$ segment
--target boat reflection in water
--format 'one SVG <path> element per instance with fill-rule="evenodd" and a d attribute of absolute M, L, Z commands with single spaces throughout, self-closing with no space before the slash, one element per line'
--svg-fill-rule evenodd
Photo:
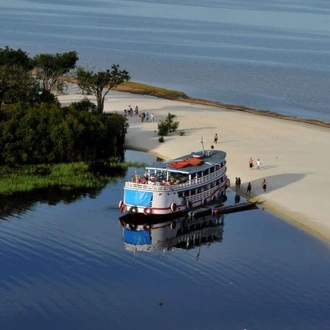
<path fill-rule="evenodd" d="M 159 250 L 186 249 L 190 249 L 215 242 L 222 242 L 224 223 L 224 214 L 214 215 L 208 215 L 196 217 L 192 212 L 187 215 L 170 219 L 161 219 L 157 216 L 154 220 L 142 216 L 127 214 L 119 219 L 121 225 L 123 229 L 123 243 L 126 250 L 134 252 L 142 251 L 149 252 Z"/>

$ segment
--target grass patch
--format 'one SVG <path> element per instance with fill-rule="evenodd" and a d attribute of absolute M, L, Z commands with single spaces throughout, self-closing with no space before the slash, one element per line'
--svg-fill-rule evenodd
<path fill-rule="evenodd" d="M 180 91 L 172 90 L 164 88 L 149 85 L 131 81 L 129 81 L 121 84 L 114 89 L 114 90 L 133 93 L 136 94 L 153 96 L 166 99 L 177 100 L 181 100 L 188 99 L 188 96 L 184 93 Z M 62 79 L 67 82 L 75 84 L 79 83 L 75 76 L 63 76 Z"/>
<path fill-rule="evenodd" d="M 177 100 L 187 99 L 189 97 L 184 93 L 179 91 L 153 86 L 135 82 L 124 82 L 123 84 L 119 85 L 115 90 L 129 92 L 137 94 L 156 96 L 156 97 L 168 99 Z"/>
<path fill-rule="evenodd" d="M 105 167 L 91 169 L 86 163 L 80 162 L 79 163 L 44 165 L 32 165 L 13 168 L 11 167 L 0 167 L 0 195 L 10 195 L 15 193 L 28 192 L 43 189 L 58 188 L 62 190 L 89 189 L 102 189 L 106 184 L 112 180 L 116 180 L 116 176 L 124 176 L 128 167 L 144 167 L 145 163 L 134 163 L 130 162 L 124 163 L 111 163 Z"/>

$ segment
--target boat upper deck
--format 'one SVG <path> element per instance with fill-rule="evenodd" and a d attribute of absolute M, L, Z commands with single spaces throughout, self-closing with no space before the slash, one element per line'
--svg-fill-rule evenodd
<path fill-rule="evenodd" d="M 215 165 L 219 165 L 225 160 L 226 154 L 224 151 L 216 150 L 206 150 L 201 158 L 195 158 L 203 161 L 199 164 L 196 162 L 195 164 L 187 162 L 184 167 L 173 167 L 174 163 L 184 162 L 189 159 L 191 159 L 196 155 L 202 155 L 202 152 L 193 152 L 190 154 L 171 160 L 163 162 L 155 162 L 149 166 L 146 167 L 146 169 L 152 171 L 152 170 L 159 171 L 167 171 L 180 173 L 187 174 L 193 174 L 199 172 L 204 171 Z"/>
<path fill-rule="evenodd" d="M 155 191 L 179 191 L 208 184 L 223 177 L 226 172 L 226 160 L 225 162 L 226 153 L 222 151 L 206 151 L 204 156 L 194 158 L 193 155 L 198 155 L 202 153 L 194 153 L 166 162 L 156 162 L 152 165 L 146 167 L 146 171 L 143 176 L 138 173 L 132 176 L 131 180 L 125 182 L 125 189 L 137 189 Z M 181 166 L 181 162 L 183 162 L 184 167 L 173 167 L 173 165 Z"/>

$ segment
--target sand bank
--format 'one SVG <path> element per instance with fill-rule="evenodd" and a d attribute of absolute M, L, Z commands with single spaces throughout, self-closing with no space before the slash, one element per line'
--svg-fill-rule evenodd
<path fill-rule="evenodd" d="M 127 147 L 146 151 L 167 159 L 173 158 L 194 151 L 200 150 L 200 137 L 203 136 L 206 148 L 210 148 L 211 144 L 227 153 L 228 175 L 233 185 L 236 176 L 242 179 L 241 194 L 245 195 L 247 183 L 251 181 L 252 187 L 251 198 L 257 198 L 262 207 L 296 223 L 322 237 L 330 240 L 330 221 L 329 217 L 330 205 L 329 201 L 330 193 L 330 129 L 321 127 L 270 117 L 235 111 L 222 108 L 194 104 L 120 92 L 110 92 L 105 104 L 105 111 L 115 111 L 120 113 L 131 104 L 133 108 L 138 104 L 140 111 L 153 113 L 155 117 L 155 123 L 141 123 L 138 116 L 129 117 L 130 126 L 127 136 Z M 178 133 L 173 133 L 165 139 L 165 143 L 160 143 L 156 132 L 157 128 L 157 121 L 165 118 L 169 112 L 176 115 L 180 124 L 179 129 L 185 130 L 185 135 L 180 137 Z M 58 99 L 64 104 L 79 100 L 83 96 L 76 94 L 62 96 Z M 248 161 L 251 156 L 255 161 L 259 158 L 262 165 L 260 169 L 249 170 Z M 268 182 L 268 188 L 265 194 L 262 189 L 261 184 L 264 177 Z M 216 132 L 219 138 L 217 145 L 213 143 L 213 137 Z"/>

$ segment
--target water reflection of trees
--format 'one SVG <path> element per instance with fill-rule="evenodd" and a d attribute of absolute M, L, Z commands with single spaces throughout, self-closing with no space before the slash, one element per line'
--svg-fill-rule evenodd
<path fill-rule="evenodd" d="M 104 187 L 100 188 L 78 189 L 64 190 L 58 187 L 52 188 L 35 190 L 30 192 L 25 192 L 15 193 L 10 195 L 0 196 L 0 219 L 4 219 L 10 216 L 17 215 L 21 215 L 30 210 L 31 210 L 36 203 L 44 203 L 50 205 L 56 205 L 59 203 L 72 203 L 80 199 L 88 196 L 94 198 L 102 191 Z"/>

